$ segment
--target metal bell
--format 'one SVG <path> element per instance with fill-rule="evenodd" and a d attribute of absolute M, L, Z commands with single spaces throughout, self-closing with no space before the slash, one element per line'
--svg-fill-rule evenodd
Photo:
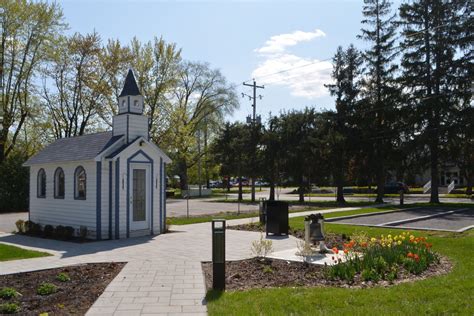
<path fill-rule="evenodd" d="M 319 213 L 317 214 L 311 214 L 305 218 L 305 242 L 315 244 L 318 242 L 325 240 L 324 229 L 324 217 Z"/>

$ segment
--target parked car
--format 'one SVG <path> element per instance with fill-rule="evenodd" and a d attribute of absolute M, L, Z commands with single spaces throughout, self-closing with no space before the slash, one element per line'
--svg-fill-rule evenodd
<path fill-rule="evenodd" d="M 248 186 L 249 184 L 249 180 L 245 178 L 242 178 L 242 185 L 244 186 Z M 232 181 L 232 186 L 234 187 L 238 187 L 239 185 L 239 180 L 237 179 L 235 179 L 233 183 Z"/>
<path fill-rule="evenodd" d="M 271 185 L 267 182 L 261 180 L 257 180 L 256 182 L 255 180 L 255 185 L 258 186 L 267 186 Z"/>
<path fill-rule="evenodd" d="M 393 182 L 385 184 L 384 189 L 384 193 L 391 194 L 398 193 L 401 191 L 403 191 L 405 193 L 409 193 L 409 188 L 405 183 L 401 182 Z"/>
<path fill-rule="evenodd" d="M 212 181 L 212 179 L 209 183 L 209 187 L 212 188 L 222 188 L 223 186 L 223 182 L 218 180 L 216 181 Z"/>

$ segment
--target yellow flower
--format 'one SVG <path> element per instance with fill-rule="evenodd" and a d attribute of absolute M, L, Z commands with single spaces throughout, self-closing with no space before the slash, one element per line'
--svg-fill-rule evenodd
<path fill-rule="evenodd" d="M 401 246 L 402 242 L 400 239 L 397 243 L 398 243 L 399 246 L 400 244 Z"/>
<path fill-rule="evenodd" d="M 375 242 L 378 240 L 376 238 L 372 237 L 371 240 L 371 242 Z"/>
<path fill-rule="evenodd" d="M 399 237 L 400 236 L 395 236 L 392 238 L 396 241 Z"/>
<path fill-rule="evenodd" d="M 413 240 L 415 237 L 412 235 L 410 235 L 410 240 Z"/>
<path fill-rule="evenodd" d="M 405 240 L 405 236 L 404 237 L 403 235 L 402 240 Z"/>
<path fill-rule="evenodd" d="M 387 247 L 391 248 L 392 244 L 390 243 L 386 245 L 388 246 Z"/>
<path fill-rule="evenodd" d="M 390 240 L 392 238 L 391 234 L 390 234 L 387 236 Z"/>

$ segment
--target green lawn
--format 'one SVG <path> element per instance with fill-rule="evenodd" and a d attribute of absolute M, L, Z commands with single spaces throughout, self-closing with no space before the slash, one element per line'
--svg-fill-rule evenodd
<path fill-rule="evenodd" d="M 256 217 L 260 216 L 258 212 L 247 212 L 238 214 L 235 212 L 223 212 L 218 214 L 198 216 L 192 216 L 188 218 L 184 217 L 167 217 L 167 225 L 183 225 L 199 223 L 208 222 L 212 221 L 212 219 L 224 219 L 229 220 Z M 313 206 L 309 205 L 308 207 L 302 209 L 290 210 L 290 213 L 293 213 L 309 211 L 313 211 L 317 212 L 317 210 L 334 208 L 336 204 L 332 203 L 327 206 Z M 378 212 L 381 210 L 379 209 L 366 208 L 362 210 L 352 211 L 354 213 L 349 213 L 343 212 L 347 215 L 369 212 Z M 393 209 L 394 207 L 387 206 L 383 209 Z M 357 204 L 357 206 L 363 206 L 363 204 Z"/>
<path fill-rule="evenodd" d="M 345 194 L 344 196 L 348 198 L 353 197 L 358 197 L 375 198 L 377 195 L 374 193 L 354 193 L 352 194 Z M 441 199 L 442 198 L 469 198 L 471 197 L 465 194 L 456 193 L 456 194 L 452 193 L 454 194 L 440 194 Z M 305 194 L 305 197 L 310 197 L 308 196 L 315 197 L 335 197 L 335 193 L 308 193 L 310 194 Z M 397 194 L 385 194 L 384 197 L 398 197 L 401 195 Z M 410 197 L 410 194 L 419 194 L 423 192 L 416 192 L 418 193 L 411 192 L 413 193 L 409 193 L 405 194 L 405 197 Z"/>
<path fill-rule="evenodd" d="M 428 237 L 433 244 L 433 249 L 451 259 L 454 265 L 453 271 L 449 274 L 420 281 L 405 283 L 387 288 L 377 287 L 368 289 L 318 288 L 281 288 L 219 293 L 212 292 L 208 293 L 208 305 L 209 315 L 364 315 L 423 315 L 427 314 L 440 315 L 474 315 L 474 260 L 472 255 L 474 251 L 474 229 L 463 233 L 431 232 L 414 232 L 418 236 L 423 235 Z M 401 230 L 378 228 L 371 228 L 327 223 L 325 227 L 328 232 L 350 235 L 357 231 L 364 231 L 373 236 L 397 232 Z M 290 227 L 303 229 L 303 217 L 290 218 Z M 351 215 L 354 211 L 330 213 L 324 217 Z M 378 209 L 363 209 L 364 213 Z"/>
<path fill-rule="evenodd" d="M 360 207 L 364 206 L 375 205 L 376 203 L 372 201 L 348 201 L 344 204 L 340 204 L 335 201 L 310 201 L 306 197 L 305 202 L 301 203 L 296 200 L 287 200 L 281 199 L 281 201 L 289 202 L 289 205 L 304 205 L 310 207 L 330 208 L 339 207 Z M 238 203 L 238 199 L 216 199 L 208 202 L 223 203 Z M 239 203 L 252 204 L 258 204 L 258 202 L 253 202 L 249 199 L 244 199 Z"/>
<path fill-rule="evenodd" d="M 227 213 L 222 213 L 210 215 L 198 216 L 192 216 L 188 218 L 184 217 L 167 217 L 167 225 L 183 225 L 200 223 L 213 221 L 211 219 L 224 219 L 228 220 L 233 219 L 249 218 L 258 216 L 258 212 L 249 212 L 237 214 L 236 212 L 225 212 Z"/>
<path fill-rule="evenodd" d="M 50 256 L 51 254 L 43 252 L 41 252 L 30 250 L 25 249 L 14 246 L 8 245 L 1 243 L 0 244 L 0 261 L 6 261 L 22 259 L 35 258 L 39 257 Z"/>

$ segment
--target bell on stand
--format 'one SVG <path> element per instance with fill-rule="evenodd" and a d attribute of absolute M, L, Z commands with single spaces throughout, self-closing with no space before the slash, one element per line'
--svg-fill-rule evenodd
<path fill-rule="evenodd" d="M 325 243 L 324 224 L 324 216 L 320 213 L 312 214 L 306 217 L 305 218 L 305 239 L 306 243 L 316 245 L 319 241 L 319 253 L 330 253 L 333 251 L 326 247 Z"/>

